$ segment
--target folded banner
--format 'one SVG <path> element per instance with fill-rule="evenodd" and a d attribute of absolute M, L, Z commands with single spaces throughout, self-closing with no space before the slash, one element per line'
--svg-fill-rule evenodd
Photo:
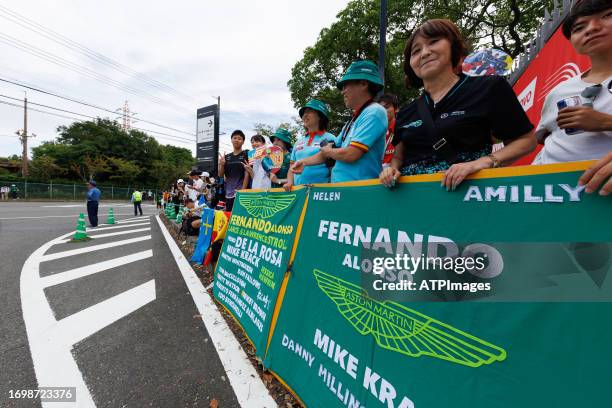
<path fill-rule="evenodd" d="M 612 376 L 612 326 L 606 316 L 612 315 L 612 247 L 612 198 L 585 194 L 577 182 L 585 163 L 568 165 L 536 166 L 482 172 L 479 178 L 464 182 L 456 191 L 448 192 L 440 188 L 440 175 L 408 177 L 393 192 L 376 183 L 362 182 L 355 186 L 332 185 L 311 188 L 294 262 L 272 334 L 264 365 L 282 380 L 308 407 L 411 407 L 424 408 L 469 407 L 601 407 L 609 405 L 609 383 Z"/>
<path fill-rule="evenodd" d="M 214 295 L 242 326 L 246 334 L 253 344 L 259 356 L 263 356 L 268 338 L 271 320 L 281 284 L 286 272 L 294 242 L 297 227 L 307 195 L 307 189 L 300 189 L 288 194 L 281 192 L 239 192 L 227 227 L 225 238 L 215 273 L 214 288 Z"/>
<path fill-rule="evenodd" d="M 193 254 L 190 260 L 192 262 L 200 263 L 201 264 L 204 260 L 205 255 L 210 245 L 212 235 L 215 215 L 215 210 L 208 208 L 202 210 L 201 226 L 199 230 L 198 240 Z"/>

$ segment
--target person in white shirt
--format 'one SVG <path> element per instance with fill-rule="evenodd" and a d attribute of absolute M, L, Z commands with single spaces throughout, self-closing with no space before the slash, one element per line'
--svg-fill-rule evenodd
<path fill-rule="evenodd" d="M 10 188 L 7 186 L 3 186 L 1 187 L 0 188 L 0 196 L 2 200 L 8 200 L 8 193 L 10 192 Z"/>
<path fill-rule="evenodd" d="M 545 145 L 533 162 L 539 164 L 600 159 L 612 150 L 612 3 L 608 0 L 584 0 L 573 7 L 563 24 L 563 33 L 578 53 L 590 57 L 592 68 L 580 76 L 572 78 L 560 84 L 552 90 L 546 98 L 541 119 L 536 131 L 538 142 Z"/>
<path fill-rule="evenodd" d="M 194 169 L 190 174 L 192 181 L 192 185 L 189 187 L 188 196 L 191 199 L 197 204 L 199 196 L 203 191 L 204 187 L 204 182 L 200 176 L 200 172 Z"/>
<path fill-rule="evenodd" d="M 251 188 L 254 189 L 261 189 L 266 190 L 271 188 L 271 182 L 269 172 L 264 167 L 262 163 L 264 157 L 252 160 L 252 164 L 245 164 L 245 168 L 249 174 L 252 181 Z M 255 156 L 258 148 L 265 148 L 266 143 L 265 139 L 262 135 L 256 134 L 251 137 L 251 144 L 253 148 L 249 153 L 249 156 Z"/>

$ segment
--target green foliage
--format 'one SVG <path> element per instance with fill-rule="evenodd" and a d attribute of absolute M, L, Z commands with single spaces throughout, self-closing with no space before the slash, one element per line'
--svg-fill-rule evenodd
<path fill-rule="evenodd" d="M 301 119 L 296 116 L 292 117 L 292 123 L 288 122 L 282 122 L 274 127 L 268 124 L 262 123 L 255 123 L 252 128 L 259 134 L 268 137 L 268 138 L 273 135 L 276 129 L 281 128 L 287 129 L 291 134 L 291 143 L 294 145 L 298 137 L 298 135 L 302 134 L 304 128 L 302 124 Z"/>
<path fill-rule="evenodd" d="M 117 123 L 106 119 L 99 119 L 95 121 L 74 123 L 68 127 L 62 126 L 58 128 L 59 136 L 56 140 L 44 143 L 32 149 L 32 166 L 34 174 L 37 178 L 46 181 L 59 177 L 75 180 L 86 181 L 93 177 L 96 181 L 128 185 L 154 185 L 160 188 L 165 186 L 191 169 L 195 162 L 190 150 L 168 145 L 160 145 L 155 139 L 140 131 L 133 130 L 128 133 L 124 132 Z"/>
<path fill-rule="evenodd" d="M 30 162 L 30 175 L 35 178 L 40 179 L 53 179 L 62 176 L 67 173 L 67 169 L 63 168 L 56 163 L 56 159 L 50 156 L 38 156 Z"/>
<path fill-rule="evenodd" d="M 514 58 L 524 50 L 523 44 L 530 40 L 539 26 L 545 7 L 551 9 L 552 0 L 538 1 L 514 0 L 388 0 L 388 23 L 385 59 L 385 91 L 396 94 L 404 103 L 416 96 L 416 90 L 408 90 L 404 85 L 403 62 L 403 50 L 410 33 L 423 22 L 432 18 L 448 18 L 457 23 L 468 42 L 475 48 L 495 47 L 503 50 Z M 296 109 L 315 97 L 328 103 L 331 107 L 330 128 L 331 133 L 338 133 L 343 123 L 349 118 L 350 112 L 345 108 L 341 94 L 336 88 L 336 82 L 352 61 L 359 59 L 378 61 L 379 23 L 380 0 L 352 0 L 337 16 L 337 20 L 328 27 L 322 29 L 315 44 L 305 49 L 302 59 L 295 63 L 288 85 Z"/>

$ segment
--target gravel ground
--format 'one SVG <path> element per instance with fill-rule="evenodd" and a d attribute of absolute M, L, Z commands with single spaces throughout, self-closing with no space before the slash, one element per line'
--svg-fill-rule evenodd
<path fill-rule="evenodd" d="M 260 360 L 256 357 L 254 348 L 237 322 L 213 296 L 212 286 L 208 291 L 211 296 L 217 304 L 221 313 L 248 356 L 253 365 L 272 396 L 280 407 L 294 408 L 302 406 L 294 396 L 271 374 L 264 370 Z M 162 213 L 160 217 L 186 258 L 190 259 L 195 248 L 193 238 L 186 239 L 183 234 L 179 239 L 177 235 L 178 230 L 174 225 L 170 225 L 168 220 Z M 204 287 L 208 287 L 213 281 L 213 270 L 200 264 L 192 263 L 190 264 L 202 282 Z"/>

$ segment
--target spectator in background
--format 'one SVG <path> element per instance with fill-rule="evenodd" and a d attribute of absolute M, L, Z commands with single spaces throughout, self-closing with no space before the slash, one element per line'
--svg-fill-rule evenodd
<path fill-rule="evenodd" d="M 9 186 L 5 185 L 3 185 L 0 189 L 0 193 L 2 201 L 3 200 L 8 200 L 8 195 L 10 191 L 10 190 Z"/>
<path fill-rule="evenodd" d="M 88 218 L 90 223 L 90 227 L 98 227 L 98 213 L 99 201 L 101 197 L 101 193 L 99 189 L 97 189 L 95 180 L 90 180 L 87 186 L 88 190 L 87 195 L 87 208 Z"/>
<path fill-rule="evenodd" d="M 188 198 L 185 201 L 185 205 L 181 229 L 186 235 L 195 236 L 199 235 L 199 229 L 201 222 L 201 214 L 202 206 L 197 206 L 192 199 Z"/>
<path fill-rule="evenodd" d="M 143 193 L 138 190 L 134 189 L 131 200 L 134 206 L 134 216 L 138 216 L 138 210 L 140 214 L 142 216 L 143 214 L 141 205 L 142 203 L 142 199 Z"/>
<path fill-rule="evenodd" d="M 278 128 L 270 138 L 273 144 L 281 148 L 283 153 L 283 161 L 279 170 L 275 173 L 271 172 L 274 166 L 270 157 L 265 157 L 262 164 L 267 171 L 270 172 L 271 187 L 276 188 L 282 187 L 288 181 L 287 178 L 290 166 L 290 158 L 292 150 L 291 133 L 286 129 L 282 128 Z"/>
<path fill-rule="evenodd" d="M 316 99 L 313 99 L 300 109 L 298 113 L 303 122 L 306 131 L 304 135 L 299 137 L 292 151 L 290 158 L 291 165 L 297 161 L 314 155 L 320 152 L 321 142 L 325 143 L 334 142 L 335 136 L 327 132 L 329 111 L 327 105 L 323 102 Z M 330 168 L 324 163 L 305 167 L 301 174 L 295 174 L 289 170 L 287 177 L 287 182 L 284 186 L 285 191 L 290 191 L 293 185 L 321 183 L 329 183 L 330 179 Z"/>
<path fill-rule="evenodd" d="M 216 189 L 217 187 L 215 178 L 211 177 L 209 177 L 206 184 L 205 189 L 206 201 L 208 205 L 210 208 L 214 208 L 215 203 L 213 203 L 215 199 L 216 195 Z"/>
<path fill-rule="evenodd" d="M 231 136 L 231 140 L 234 152 L 219 156 L 219 167 L 218 169 L 219 177 L 223 177 L 225 181 L 225 204 L 227 211 L 231 211 L 233 207 L 235 196 L 237 191 L 247 188 L 249 181 L 248 172 L 244 167 L 244 163 L 248 163 L 248 150 L 243 150 L 242 148 L 245 141 L 245 134 L 240 130 L 235 130 Z"/>
<path fill-rule="evenodd" d="M 197 203 L 199 197 L 202 193 L 204 189 L 204 182 L 201 178 L 201 172 L 197 170 L 194 170 L 190 172 L 189 176 L 191 180 L 191 185 L 187 191 L 188 198 L 192 200 Z"/>
<path fill-rule="evenodd" d="M 384 107 L 387 113 L 388 127 L 385 139 L 385 149 L 382 164 L 383 168 L 390 166 L 391 161 L 394 156 L 395 150 L 395 144 L 397 144 L 397 140 L 395 140 L 395 129 L 396 117 L 399 107 L 399 101 L 396 95 L 390 94 L 384 94 L 376 98 L 376 100 L 379 104 Z"/>
<path fill-rule="evenodd" d="M 331 173 L 331 183 L 376 178 L 380 172 L 385 142 L 385 134 L 388 127 L 387 114 L 382 106 L 373 102 L 376 95 L 385 86 L 378 72 L 378 67 L 372 61 L 355 61 L 349 67 L 338 84 L 343 96 L 345 105 L 353 112 L 352 117 L 336 138 L 334 146 L 328 145 L 322 147 L 320 152 L 314 155 L 295 162 L 292 167 L 292 171 L 297 174 L 302 173 L 305 166 L 317 165 L 323 163 L 328 159 L 332 159 L 336 161 Z"/>
<path fill-rule="evenodd" d="M 19 189 L 18 188 L 15 184 L 12 184 L 10 188 L 10 194 L 12 199 L 14 200 L 18 198 Z"/>
<path fill-rule="evenodd" d="M 261 189 L 268 190 L 271 186 L 271 182 L 269 174 L 269 168 L 267 171 L 262 164 L 264 157 L 254 158 L 258 154 L 257 149 L 264 148 L 266 143 L 264 136 L 257 134 L 251 137 L 251 143 L 253 150 L 249 151 L 248 158 L 249 156 L 249 162 L 245 164 L 245 168 L 249 174 L 252 181 L 251 186 L 252 189 Z"/>
<path fill-rule="evenodd" d="M 389 187 L 393 186 L 400 175 L 406 175 L 445 172 L 441 185 L 448 190 L 455 189 L 466 177 L 482 169 L 495 167 L 512 162 L 532 151 L 535 147 L 533 128 L 511 87 L 505 79 L 497 76 L 469 77 L 462 73 L 461 64 L 468 51 L 456 25 L 449 20 L 435 19 L 426 22 L 413 31 L 407 42 L 404 52 L 404 68 L 407 85 L 416 88 L 424 88 L 423 94 L 398 112 L 396 130 L 399 141 L 391 165 L 380 173 L 380 182 Z M 506 146 L 492 154 L 492 136 L 504 141 Z"/>
<path fill-rule="evenodd" d="M 591 61 L 591 69 L 580 76 L 573 77 L 557 85 L 546 97 L 536 135 L 538 142 L 544 144 L 533 164 L 540 164 L 598 159 L 612 151 L 612 2 L 608 0 L 584 0 L 573 7 L 563 24 L 562 31 L 577 53 L 588 56 Z M 574 100 L 576 107 L 564 102 Z"/>
<path fill-rule="evenodd" d="M 184 203 L 185 197 L 186 199 L 185 190 L 185 183 L 183 179 L 178 179 L 176 185 L 176 187 L 174 193 L 172 197 L 172 202 L 174 206 L 174 210 L 176 215 L 178 215 L 180 204 Z"/>

